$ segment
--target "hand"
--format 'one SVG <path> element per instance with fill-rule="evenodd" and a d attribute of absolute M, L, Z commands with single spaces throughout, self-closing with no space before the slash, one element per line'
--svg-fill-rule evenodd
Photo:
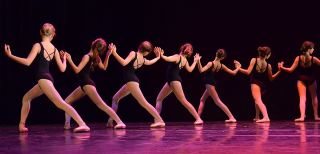
<path fill-rule="evenodd" d="M 110 56 L 112 54 L 113 50 L 113 49 L 115 46 L 115 44 L 114 46 L 112 42 L 110 45 L 109 43 L 108 49 L 109 49 L 107 53 L 106 52 L 106 56 Z"/>
<path fill-rule="evenodd" d="M 161 56 L 165 55 L 164 54 L 163 48 L 160 53 Z"/>
<path fill-rule="evenodd" d="M 66 55 L 66 59 L 69 61 L 72 61 L 71 55 L 68 53 L 64 54 Z"/>
<path fill-rule="evenodd" d="M 113 43 L 111 46 L 112 51 L 110 52 L 113 54 L 115 54 L 117 49 L 115 45 Z"/>
<path fill-rule="evenodd" d="M 11 54 L 10 46 L 5 44 L 5 48 L 4 46 L 5 50 L 5 53 L 8 57 L 12 55 Z"/>
<path fill-rule="evenodd" d="M 279 62 L 278 64 L 278 68 L 280 71 L 283 66 L 284 62 L 282 61 L 283 62 Z"/>
<path fill-rule="evenodd" d="M 160 50 L 163 50 L 159 47 L 155 47 L 154 50 L 155 55 L 158 57 L 160 57 L 160 52 L 163 52 Z"/>
<path fill-rule="evenodd" d="M 234 63 L 236 68 L 240 68 L 241 66 L 241 65 L 238 61 L 234 60 Z"/>
<path fill-rule="evenodd" d="M 65 51 L 64 53 L 61 49 L 60 53 L 60 57 L 62 60 L 65 55 Z"/>
<path fill-rule="evenodd" d="M 194 61 L 198 61 L 200 57 L 198 53 L 196 53 L 194 57 Z"/>

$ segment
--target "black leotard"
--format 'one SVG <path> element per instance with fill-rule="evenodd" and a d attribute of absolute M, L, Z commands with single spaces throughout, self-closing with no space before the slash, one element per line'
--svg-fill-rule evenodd
<path fill-rule="evenodd" d="M 307 87 L 308 87 L 314 83 L 316 81 L 315 78 L 313 71 L 313 56 L 312 56 L 310 61 L 306 62 L 304 62 L 300 59 L 300 55 L 299 57 L 298 69 L 299 71 L 298 76 L 298 80 L 303 82 L 302 83 Z M 303 63 L 302 67 L 300 63 L 301 62 Z M 311 65 L 310 66 L 307 64 L 311 63 Z"/>
<path fill-rule="evenodd" d="M 205 84 L 208 84 L 213 86 L 216 87 L 217 85 L 214 77 L 215 73 L 216 73 L 220 70 L 222 69 L 222 65 L 220 62 L 221 66 L 219 70 L 217 70 L 218 66 L 213 70 L 212 69 L 214 68 L 214 64 L 212 61 L 212 66 L 207 70 L 205 71 L 204 76 L 204 80 Z"/>
<path fill-rule="evenodd" d="M 179 72 L 186 64 L 180 68 L 179 66 L 181 62 L 181 57 L 180 55 L 180 59 L 178 63 L 176 64 L 173 62 L 171 62 L 167 70 L 166 76 L 168 85 L 170 86 L 170 83 L 173 81 L 177 81 L 182 82 L 182 80 L 180 76 L 179 77 Z"/>
<path fill-rule="evenodd" d="M 77 73 L 78 82 L 82 90 L 84 91 L 83 87 L 86 85 L 91 85 L 95 87 L 97 86 L 95 85 L 94 81 L 92 81 L 90 77 L 91 69 L 90 67 L 92 62 L 91 57 L 91 55 L 90 54 L 86 54 L 89 56 L 89 60 L 88 62 L 78 74 Z"/>
<path fill-rule="evenodd" d="M 56 48 L 53 50 L 55 51 L 50 54 L 49 54 L 45 48 L 43 46 L 41 42 L 39 43 L 41 47 L 41 48 L 40 52 L 36 58 L 37 58 L 37 63 L 36 80 L 39 81 L 41 79 L 45 79 L 50 80 L 53 84 L 54 82 L 54 81 L 49 71 L 49 66 L 52 60 L 50 57 L 50 55 L 51 55 L 54 54 L 53 59 L 55 56 Z M 47 54 L 47 57 L 44 57 L 44 50 Z M 49 62 L 47 59 L 48 57 L 50 60 Z"/>
<path fill-rule="evenodd" d="M 136 82 L 140 84 L 140 82 L 138 78 L 135 74 L 136 69 L 135 68 L 134 64 L 135 60 L 137 60 L 137 64 L 136 66 L 138 70 L 138 66 L 141 65 L 143 65 L 145 63 L 145 59 L 144 62 L 141 64 L 139 64 L 138 61 L 137 57 L 137 53 L 135 53 L 135 58 L 129 62 L 125 67 L 124 65 L 124 71 L 123 76 L 126 83 L 130 82 L 131 81 Z"/>
<path fill-rule="evenodd" d="M 255 84 L 259 86 L 260 88 L 261 95 L 262 93 L 263 95 L 266 90 L 265 80 L 266 80 L 268 68 L 268 62 L 266 68 L 262 68 L 262 70 L 258 64 L 257 64 L 257 60 L 256 58 L 256 62 L 253 68 L 251 75 L 250 84 Z M 260 71 L 259 73 L 256 69 L 256 65 L 260 70 Z M 265 70 L 263 73 L 262 71 L 265 69 Z"/>

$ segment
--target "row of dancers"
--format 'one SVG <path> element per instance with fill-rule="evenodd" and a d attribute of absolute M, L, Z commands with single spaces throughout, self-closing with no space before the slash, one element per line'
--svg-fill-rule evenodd
<path fill-rule="evenodd" d="M 234 60 L 235 68 L 233 71 L 220 62 L 226 58 L 227 54 L 224 49 L 220 49 L 216 52 L 215 59 L 202 67 L 199 54 L 195 54 L 193 62 L 190 66 L 187 60 L 193 53 L 193 48 L 191 44 L 187 43 L 180 47 L 180 53 L 172 56 L 165 56 L 163 50 L 159 47 L 154 48 L 150 42 L 146 41 L 142 42 L 138 48 L 137 52 L 131 51 L 128 56 L 124 59 L 117 54 L 116 46 L 112 43 L 108 45 L 101 37 L 92 42 L 90 52 L 84 56 L 77 67 L 73 62 L 70 54 L 66 52 L 57 50 L 51 42 L 55 35 L 55 27 L 51 24 L 45 23 L 40 30 L 40 34 L 42 37 L 42 42 L 34 44 L 28 58 L 22 58 L 12 55 L 9 45 L 5 45 L 5 54 L 13 60 L 24 65 L 29 66 L 35 59 L 37 69 L 36 74 L 37 84 L 25 94 L 22 100 L 21 118 L 19 126 L 20 133 L 28 131 L 25 124 L 30 108 L 30 104 L 33 99 L 44 94 L 59 108 L 65 111 L 65 129 L 71 129 L 70 124 L 71 117 L 78 123 L 79 127 L 75 128 L 73 132 L 85 132 L 90 131 L 90 129 L 71 105 L 76 101 L 86 95 L 102 110 L 107 113 L 110 117 L 107 123 L 107 127 L 113 127 L 113 121 L 116 121 L 115 130 L 127 127 L 121 120 L 116 113 L 118 109 L 120 100 L 131 93 L 141 106 L 145 108 L 154 118 L 154 123 L 149 127 L 164 127 L 165 123 L 160 116 L 164 100 L 172 91 L 177 98 L 188 110 L 193 115 L 196 120 L 193 124 L 198 125 L 204 124 L 200 117 L 207 99 L 210 95 L 214 101 L 225 113 L 230 118 L 224 122 L 236 122 L 236 120 L 228 108 L 219 98 L 216 88 L 217 84 L 214 77 L 219 71 L 224 71 L 230 74 L 234 75 L 239 71 L 247 75 L 251 74 L 251 89 L 255 104 L 256 115 L 254 121 L 258 123 L 265 122 L 270 122 L 266 108 L 261 99 L 266 90 L 265 81 L 269 78 L 272 82 L 279 74 L 283 70 L 291 72 L 298 67 L 299 73 L 297 83 L 300 99 L 300 110 L 301 116 L 294 121 L 304 121 L 305 117 L 306 87 L 310 90 L 314 112 L 314 120 L 320 120 L 317 113 L 318 103 L 316 91 L 317 86 L 312 68 L 314 63 L 320 65 L 319 59 L 311 55 L 314 50 L 314 44 L 308 41 L 304 42 L 301 48 L 302 55 L 297 57 L 290 68 L 283 67 L 283 62 L 278 62 L 278 72 L 272 75 L 272 67 L 266 60 L 270 58 L 272 50 L 268 47 L 258 47 L 258 58 L 252 58 L 248 69 L 242 69 L 241 65 L 238 61 Z M 97 91 L 95 83 L 91 80 L 90 75 L 97 67 L 106 71 L 111 53 L 124 68 L 123 76 L 126 84 L 112 97 L 112 109 L 102 100 Z M 135 74 L 135 70 L 145 65 L 152 65 L 161 58 L 170 63 L 166 75 L 167 81 L 156 99 L 156 109 L 146 101 L 139 87 L 140 82 L 138 78 Z M 200 73 L 204 72 L 204 80 L 206 89 L 200 100 L 200 104 L 197 112 L 193 106 L 186 100 L 181 84 L 182 81 L 179 75 L 179 71 L 184 68 L 189 72 L 193 71 L 197 64 Z M 54 81 L 49 71 L 49 65 L 54 58 L 61 72 L 65 72 L 67 61 L 77 76 L 79 86 L 64 101 L 53 85 Z M 143 58 L 153 51 L 157 57 L 151 60 Z M 103 62 L 100 57 L 107 49 L 106 57 Z M 263 118 L 259 119 L 260 112 L 262 112 Z"/>

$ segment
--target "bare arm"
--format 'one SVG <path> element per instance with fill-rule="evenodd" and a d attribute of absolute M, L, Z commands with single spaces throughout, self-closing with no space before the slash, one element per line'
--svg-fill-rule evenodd
<path fill-rule="evenodd" d="M 290 73 L 293 72 L 298 65 L 299 61 L 299 56 L 297 57 L 296 58 L 293 64 L 290 68 L 288 68 L 281 66 L 281 70 L 282 69 L 285 71 Z M 283 65 L 283 62 L 282 63 Z"/>
<path fill-rule="evenodd" d="M 69 53 L 65 52 L 64 53 L 61 49 L 60 54 L 61 56 L 62 54 L 62 58 L 63 60 L 62 62 L 58 53 L 55 53 L 54 56 L 54 57 L 56 61 L 58 67 L 61 72 L 64 72 L 66 69 L 66 55 Z M 54 49 L 56 50 L 58 49 Z M 53 51 L 55 52 L 57 51 Z"/>
<path fill-rule="evenodd" d="M 194 60 L 192 65 L 190 67 L 188 61 L 187 62 L 185 66 L 185 69 L 190 73 L 194 70 L 195 66 L 196 65 L 199 58 L 199 54 L 198 53 L 194 56 Z"/>
<path fill-rule="evenodd" d="M 84 55 L 84 58 L 83 56 L 82 60 L 78 66 L 78 67 L 74 64 L 71 58 L 71 55 L 70 54 L 66 54 L 67 56 L 67 60 L 74 72 L 77 74 L 83 69 L 85 65 L 89 62 L 90 58 L 88 55 Z"/>
<path fill-rule="evenodd" d="M 237 69 L 231 70 L 228 68 L 223 64 L 222 65 L 222 70 L 223 70 L 228 73 L 232 75 L 235 75 L 239 70 L 241 66 L 242 65 L 239 65 L 235 68 Z"/>
<path fill-rule="evenodd" d="M 155 47 L 154 52 L 155 53 L 157 57 L 151 60 L 150 61 L 144 58 L 145 60 L 144 66 L 145 65 L 151 65 L 158 61 L 160 58 L 160 53 L 161 51 L 162 53 L 161 48 L 157 47 Z"/>
<path fill-rule="evenodd" d="M 11 54 L 10 46 L 5 44 L 5 54 L 11 59 L 21 64 L 28 66 L 31 64 L 41 49 L 40 45 L 38 44 L 40 43 L 37 43 L 33 45 L 32 49 L 27 58 L 22 58 L 15 56 Z"/>
<path fill-rule="evenodd" d="M 130 52 L 126 59 L 124 59 L 118 55 L 116 51 L 116 47 L 114 47 L 114 50 L 113 48 L 112 53 L 116 59 L 122 66 L 126 66 L 135 56 L 135 52 L 133 51 Z"/>
<path fill-rule="evenodd" d="M 252 71 L 253 68 L 256 61 L 255 57 L 254 59 L 253 57 L 252 59 L 249 66 L 247 70 L 240 68 L 239 71 L 247 75 L 249 75 Z"/>
<path fill-rule="evenodd" d="M 313 57 L 313 62 L 319 66 L 320 66 L 320 61 L 317 57 Z"/>
<path fill-rule="evenodd" d="M 160 55 L 162 59 L 168 62 L 174 62 L 178 63 L 178 62 L 180 58 L 180 56 L 176 54 L 177 55 L 169 56 L 170 57 L 165 56 L 163 50 L 162 50 Z"/>
<path fill-rule="evenodd" d="M 212 62 L 208 62 L 206 66 L 204 67 L 202 67 L 200 60 L 202 58 L 199 58 L 198 62 L 197 60 L 198 65 L 198 69 L 200 73 L 201 73 L 207 70 L 212 66 Z"/>
<path fill-rule="evenodd" d="M 272 81 L 279 75 L 281 71 L 281 67 L 279 63 L 278 65 L 278 69 L 279 69 L 277 73 L 273 75 L 272 72 L 272 68 L 270 64 L 268 64 L 268 76 L 270 80 L 271 81 Z"/>
<path fill-rule="evenodd" d="M 101 59 L 99 63 L 99 68 L 103 70 L 106 70 L 108 65 L 110 55 L 112 54 L 112 50 L 114 49 L 115 45 L 112 44 L 114 43 L 110 43 L 108 48 L 109 48 L 108 52 L 106 53 L 106 57 L 104 61 L 104 63 L 102 63 Z"/>

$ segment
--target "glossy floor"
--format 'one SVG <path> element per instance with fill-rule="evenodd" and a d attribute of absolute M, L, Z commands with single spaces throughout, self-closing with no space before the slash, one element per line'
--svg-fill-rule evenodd
<path fill-rule="evenodd" d="M 319 145 L 320 134 L 319 130 L 320 126 L 320 122 L 304 122 L 300 123 L 289 121 L 273 121 L 270 123 L 257 123 L 241 121 L 237 123 L 209 122 L 205 122 L 203 126 L 194 126 L 192 122 L 177 122 L 166 123 L 166 128 L 149 128 L 150 123 L 126 123 L 127 128 L 120 130 L 107 129 L 103 123 L 87 124 L 91 128 L 91 132 L 85 133 L 74 133 L 71 131 L 63 130 L 63 125 L 28 125 L 29 132 L 25 133 L 19 133 L 17 126 L 12 126 L 0 127 L 0 153 L 238 153 L 320 153 L 320 143 Z"/>

